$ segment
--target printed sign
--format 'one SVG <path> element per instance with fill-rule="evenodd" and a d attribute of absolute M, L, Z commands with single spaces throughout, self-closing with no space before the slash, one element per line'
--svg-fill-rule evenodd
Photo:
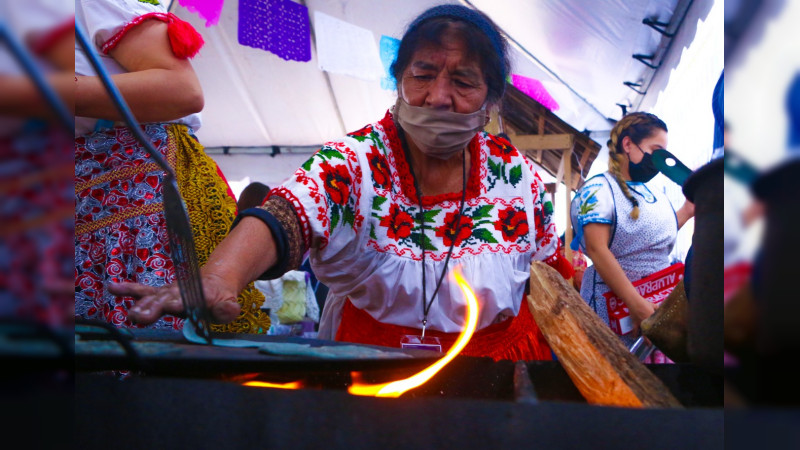
<path fill-rule="evenodd" d="M 662 270 L 634 282 L 633 285 L 641 295 L 655 305 L 659 305 L 671 293 L 674 288 L 683 277 L 684 269 L 684 263 L 677 263 Z M 629 310 L 623 301 L 616 296 L 612 291 L 603 294 L 606 299 L 607 303 L 609 322 L 611 329 L 619 335 L 625 335 L 631 332 L 633 328 L 633 321 L 630 316 Z"/>

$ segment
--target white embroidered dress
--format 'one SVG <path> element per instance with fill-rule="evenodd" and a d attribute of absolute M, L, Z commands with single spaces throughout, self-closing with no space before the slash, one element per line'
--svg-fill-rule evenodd
<path fill-rule="evenodd" d="M 387 113 L 384 119 L 349 135 L 341 141 L 328 143 L 302 166 L 285 185 L 271 192 L 291 201 L 299 218 L 315 275 L 331 289 L 323 309 L 319 338 L 334 339 L 345 299 L 383 323 L 420 328 L 423 317 L 422 280 L 422 246 L 425 246 L 426 291 L 429 298 L 444 267 L 449 245 L 455 240 L 454 249 L 446 270 L 460 265 L 463 275 L 475 292 L 480 305 L 478 329 L 517 314 L 527 286 L 532 259 L 555 261 L 558 242 L 549 195 L 531 163 L 506 141 L 484 133 L 478 133 L 469 144 L 471 162 L 461 231 L 455 236 L 454 227 L 461 200 L 461 192 L 422 198 L 425 215 L 425 233 L 423 238 L 418 217 L 419 208 L 413 182 L 391 114 Z M 463 327 L 466 302 L 458 285 L 446 275 L 427 317 L 429 329 L 458 333 Z"/>

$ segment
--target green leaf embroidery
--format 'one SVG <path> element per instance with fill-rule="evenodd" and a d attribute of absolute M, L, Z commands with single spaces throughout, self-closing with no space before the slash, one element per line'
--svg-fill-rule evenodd
<path fill-rule="evenodd" d="M 441 212 L 441 209 L 439 209 L 435 210 L 425 211 L 424 216 L 426 224 L 429 224 L 434 222 L 434 218 Z"/>
<path fill-rule="evenodd" d="M 150 4 L 154 5 L 159 6 L 160 4 L 158 0 L 138 0 L 139 2 L 144 3 Z"/>
<path fill-rule="evenodd" d="M 492 205 L 485 205 L 480 207 L 472 214 L 472 218 L 475 220 L 486 218 L 490 217 L 491 210 L 495 207 Z"/>
<path fill-rule="evenodd" d="M 302 168 L 306 171 L 310 171 L 315 157 L 313 156 L 306 161 L 306 162 L 302 164 Z"/>
<path fill-rule="evenodd" d="M 432 245 L 430 238 L 426 235 L 423 236 L 422 233 L 411 233 L 410 236 L 411 241 L 421 248 L 424 248 L 424 250 L 436 251 L 438 249 Z"/>
<path fill-rule="evenodd" d="M 387 198 L 383 197 L 375 197 L 373 198 L 373 202 L 372 209 L 375 211 L 379 211 L 381 210 L 381 206 L 387 201 Z"/>
<path fill-rule="evenodd" d="M 339 207 L 334 205 L 331 209 L 331 222 L 330 227 L 331 231 L 338 225 L 340 217 Z"/>
<path fill-rule="evenodd" d="M 499 178 L 501 175 L 501 165 L 496 163 L 491 159 L 489 159 L 488 162 L 490 171 L 494 177 Z"/>
<path fill-rule="evenodd" d="M 377 237 L 375 231 L 374 223 L 371 223 L 370 226 L 370 231 L 369 235 L 371 239 L 377 240 Z"/>
<path fill-rule="evenodd" d="M 551 201 L 546 201 L 543 206 L 543 210 L 545 214 L 552 214 L 554 209 Z"/>
<path fill-rule="evenodd" d="M 522 178 L 522 169 L 521 165 L 516 165 L 518 166 L 513 167 L 510 172 L 510 182 L 515 188 Z"/>
<path fill-rule="evenodd" d="M 352 135 L 351 137 L 358 141 L 359 142 L 364 142 L 368 137 L 369 136 Z"/>
<path fill-rule="evenodd" d="M 345 224 L 354 225 L 355 214 L 351 207 L 348 205 L 344 207 L 343 214 L 342 223 Z"/>
<path fill-rule="evenodd" d="M 597 205 L 597 201 L 591 202 L 590 205 L 590 200 L 594 198 L 599 189 L 593 192 L 580 204 L 579 213 L 581 215 L 585 215 L 594 210 Z"/>
<path fill-rule="evenodd" d="M 490 231 L 484 228 L 478 228 L 473 230 L 472 236 L 476 238 L 481 241 L 489 243 L 495 243 L 499 242 L 495 239 Z"/>
<path fill-rule="evenodd" d="M 336 158 L 338 159 L 345 160 L 345 158 L 338 150 L 330 149 L 321 149 L 318 153 L 324 157 L 328 159 Z"/>

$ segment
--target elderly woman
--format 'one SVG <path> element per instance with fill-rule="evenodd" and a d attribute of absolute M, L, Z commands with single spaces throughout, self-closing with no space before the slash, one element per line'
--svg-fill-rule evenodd
<path fill-rule="evenodd" d="M 224 322 L 236 316 L 239 307 L 233 300 L 239 289 L 255 278 L 273 278 L 298 267 L 307 249 L 316 276 L 330 288 L 320 326 L 320 338 L 396 347 L 406 335 L 437 337 L 446 351 L 464 326 L 466 302 L 458 286 L 446 274 L 457 265 L 480 300 L 478 330 L 462 354 L 517 360 L 551 359 L 551 353 L 524 302 L 531 260 L 542 260 L 561 269 L 568 278 L 569 265 L 558 256 L 558 237 L 551 219 L 552 205 L 535 168 L 507 141 L 481 131 L 488 120 L 489 110 L 501 100 L 509 67 L 506 42 L 488 17 L 463 6 L 446 5 L 430 8 L 411 23 L 402 40 L 392 71 L 398 83 L 398 101 L 383 119 L 348 135 L 340 141 L 326 144 L 297 171 L 292 180 L 273 190 L 262 207 L 242 211 L 229 236 L 220 244 L 201 271 L 207 300 L 214 319 Z M 165 314 L 183 311 L 177 287 L 158 290 L 138 285 L 120 284 L 111 287 L 116 294 L 140 297 L 130 315 L 145 324 Z"/>

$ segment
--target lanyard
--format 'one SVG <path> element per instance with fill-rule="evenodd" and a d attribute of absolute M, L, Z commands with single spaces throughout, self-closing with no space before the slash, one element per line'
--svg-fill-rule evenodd
<path fill-rule="evenodd" d="M 466 191 L 466 151 L 462 152 L 462 196 L 453 236 L 441 273 L 437 282 L 436 287 L 429 301 L 427 300 L 426 283 L 425 256 L 425 216 L 422 201 L 422 193 L 419 187 L 418 182 L 411 163 L 411 158 L 404 132 L 398 125 L 398 132 L 413 180 L 419 207 L 419 218 L 421 226 L 422 270 L 423 312 L 422 329 L 421 336 L 424 340 L 427 321 L 427 317 L 434 300 L 437 295 L 442 282 L 447 270 L 447 266 L 451 257 L 455 242 L 461 228 L 460 223 L 465 203 Z"/>

